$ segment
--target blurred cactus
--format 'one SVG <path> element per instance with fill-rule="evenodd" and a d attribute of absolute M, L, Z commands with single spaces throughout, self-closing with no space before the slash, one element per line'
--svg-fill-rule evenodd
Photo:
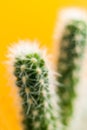
<path fill-rule="evenodd" d="M 60 48 L 58 60 L 58 71 L 61 75 L 58 79 L 58 80 L 61 84 L 58 88 L 57 92 L 60 99 L 59 103 L 60 109 L 60 121 L 64 127 L 61 129 L 65 130 L 67 128 L 66 126 L 69 125 L 71 116 L 73 111 L 73 104 L 74 98 L 76 95 L 76 94 L 75 90 L 80 78 L 80 70 L 82 66 L 81 67 L 82 60 L 84 53 L 84 49 L 86 45 L 87 29 L 86 21 L 83 19 L 83 15 L 82 17 L 78 17 L 82 14 L 82 12 L 75 10 L 71 10 L 73 9 L 64 11 L 63 12 L 63 18 L 62 18 L 64 25 L 60 25 L 63 26 L 64 26 L 62 31 L 59 46 Z M 64 18 L 65 16 L 65 20 Z"/>
<path fill-rule="evenodd" d="M 22 104 L 25 117 L 24 123 L 25 125 L 25 129 L 28 130 L 57 130 L 57 111 L 55 107 L 56 103 L 54 92 L 54 77 L 52 77 L 52 72 L 46 53 L 45 55 L 45 51 L 40 50 L 37 44 L 30 44 L 30 42 L 24 42 L 22 41 L 18 43 L 20 44 L 13 45 L 10 49 L 10 57 L 12 62 L 13 68 L 13 73 L 16 78 L 15 84 L 19 89 L 19 93 L 22 99 Z"/>

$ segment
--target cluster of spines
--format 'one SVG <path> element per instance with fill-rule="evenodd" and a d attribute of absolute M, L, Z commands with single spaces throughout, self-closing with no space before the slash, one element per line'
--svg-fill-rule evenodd
<path fill-rule="evenodd" d="M 60 46 L 60 54 L 58 62 L 58 71 L 62 76 L 58 78 L 58 81 L 63 85 L 58 87 L 58 94 L 60 98 L 59 107 L 60 105 L 60 119 L 63 125 L 67 126 L 71 117 L 73 110 L 73 100 L 76 94 L 75 91 L 76 86 L 79 80 L 79 72 L 81 68 L 81 64 L 84 51 L 84 50 L 86 43 L 86 39 L 87 33 L 86 35 L 87 29 L 86 31 L 87 27 L 85 22 L 80 20 L 72 20 L 65 26 L 64 31 L 64 32 L 61 39 Z"/>
<path fill-rule="evenodd" d="M 49 71 L 47 67 L 46 69 L 45 60 L 42 58 L 41 58 L 40 54 L 36 53 L 30 53 L 24 56 L 23 57 L 19 56 L 15 58 L 14 67 L 14 74 L 16 78 L 16 86 L 19 87 L 20 93 L 19 91 L 21 98 L 22 96 L 22 102 L 25 118 L 24 123 L 26 127 L 26 130 L 57 130 L 57 118 L 54 113 L 55 113 L 53 103 L 52 105 L 51 100 L 52 96 L 49 89 L 50 85 L 49 80 Z"/>

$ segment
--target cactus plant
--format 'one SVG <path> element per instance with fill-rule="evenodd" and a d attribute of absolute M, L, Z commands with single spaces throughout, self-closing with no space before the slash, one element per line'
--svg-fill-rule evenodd
<path fill-rule="evenodd" d="M 35 43 L 25 41 L 20 41 L 19 43 L 11 46 L 9 50 L 10 50 L 9 55 L 11 63 L 12 61 L 13 70 L 13 74 L 15 77 L 16 78 L 15 83 L 16 85 L 19 89 L 19 95 L 21 96 L 22 100 L 22 105 L 24 116 L 25 118 L 23 122 L 26 130 L 57 130 L 57 119 L 56 112 L 57 112 L 55 107 L 56 103 L 56 99 L 54 94 L 54 83 L 55 79 L 52 74 L 52 68 L 50 68 L 48 57 L 45 53 L 45 51 L 42 51 L 37 44 L 37 43 L 34 44 Z M 31 44 L 29 43 L 33 43 Z"/>
<path fill-rule="evenodd" d="M 58 60 L 58 72 L 63 76 L 58 77 L 58 80 L 61 84 L 58 88 L 57 92 L 60 99 L 59 103 L 60 109 L 60 121 L 63 126 L 63 128 L 61 129 L 65 130 L 69 124 L 70 123 L 70 119 L 73 112 L 73 105 L 74 99 L 76 95 L 75 89 L 79 82 L 80 76 L 80 71 L 82 66 L 81 65 L 83 59 L 85 46 L 86 46 L 87 28 L 86 22 L 84 18 L 83 19 L 84 14 L 80 11 L 77 9 L 68 9 L 63 11 L 63 16 L 62 18 L 64 25 L 61 26 L 64 26 L 61 35 L 59 48 L 60 50 Z M 79 17 L 80 16 L 82 17 Z"/>

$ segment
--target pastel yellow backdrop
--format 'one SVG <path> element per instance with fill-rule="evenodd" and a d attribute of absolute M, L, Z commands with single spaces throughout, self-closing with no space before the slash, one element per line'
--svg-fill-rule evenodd
<path fill-rule="evenodd" d="M 7 86 L 7 81 L 5 78 L 5 71 L 4 67 L 1 62 L 3 62 L 5 59 L 5 55 L 7 50 L 8 44 L 15 41 L 15 42 L 21 39 L 29 39 L 33 40 L 36 39 L 46 46 L 48 47 L 49 52 L 53 52 L 53 49 L 52 38 L 56 20 L 57 9 L 58 10 L 61 8 L 69 6 L 74 6 L 81 7 L 86 9 L 87 7 L 87 1 L 85 0 L 23 0 L 1 0 L 0 3 L 0 86 L 3 90 L 3 86 Z M 4 88 L 5 90 L 5 87 Z M 4 90 L 3 91 L 4 93 Z M 14 129 L 14 126 L 13 127 Z"/>

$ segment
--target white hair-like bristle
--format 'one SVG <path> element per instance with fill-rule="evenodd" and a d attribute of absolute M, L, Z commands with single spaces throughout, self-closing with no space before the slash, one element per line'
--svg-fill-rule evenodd
<path fill-rule="evenodd" d="M 65 8 L 60 11 L 57 16 L 56 24 L 54 34 L 54 39 L 59 39 L 60 38 L 62 33 L 65 26 L 73 20 L 79 20 L 87 22 L 87 15 L 85 10 L 80 8 L 72 7 L 68 8 Z"/>
<path fill-rule="evenodd" d="M 8 51 L 9 51 L 7 56 L 9 60 L 8 61 L 9 63 L 13 65 L 15 61 L 15 60 L 17 57 L 24 58 L 25 56 L 25 55 L 34 53 L 38 53 L 45 61 L 45 63 L 48 69 L 49 67 L 49 62 L 48 64 L 49 55 L 48 57 L 46 48 L 42 49 L 40 47 L 38 42 L 37 41 L 33 41 L 33 42 L 28 40 L 26 41 L 21 40 L 17 43 L 14 43 L 9 46 Z"/>
<path fill-rule="evenodd" d="M 23 40 L 19 41 L 18 43 L 13 43 L 10 47 L 9 45 L 9 49 L 7 50 L 9 50 L 9 54 L 7 55 L 10 60 L 10 62 L 14 62 L 13 63 L 15 62 L 15 58 L 18 57 L 23 58 L 25 55 L 33 53 L 37 52 L 35 53 L 40 53 L 41 52 L 38 45 L 36 41 L 33 42 L 29 41 L 21 41 Z"/>
<path fill-rule="evenodd" d="M 82 20 L 86 21 L 86 12 L 83 10 L 79 8 L 68 8 L 61 10 L 61 11 L 59 15 L 61 20 L 65 22 L 68 22 L 70 20 L 74 20 L 72 19 L 77 20 Z"/>

